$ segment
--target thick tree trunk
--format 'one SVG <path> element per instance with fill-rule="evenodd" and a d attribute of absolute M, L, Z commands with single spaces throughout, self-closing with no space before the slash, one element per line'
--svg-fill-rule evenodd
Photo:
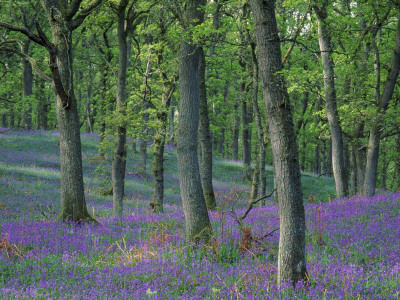
<path fill-rule="evenodd" d="M 58 71 L 59 80 L 55 79 L 55 84 L 57 92 L 57 101 L 56 99 L 58 126 L 60 133 L 60 158 L 61 180 L 61 190 L 62 210 L 59 216 L 60 220 L 71 220 L 76 222 L 80 222 L 91 218 L 88 213 L 85 200 L 82 167 L 82 159 L 80 133 L 80 122 L 77 109 L 77 102 L 75 98 L 73 86 L 73 77 L 72 32 L 66 28 L 64 17 L 56 8 L 56 17 L 54 17 L 54 6 L 46 1 L 43 1 L 43 5 L 48 16 L 52 34 L 52 42 L 54 46 L 56 54 L 50 54 L 50 64 L 53 59 Z"/>
<path fill-rule="evenodd" d="M 302 197 L 300 174 L 298 162 L 298 154 L 290 103 L 283 76 L 281 72 L 282 68 L 280 43 L 275 15 L 275 0 L 251 0 L 258 50 L 258 59 L 263 92 L 266 105 L 275 172 L 275 178 L 279 201 L 280 231 L 278 262 L 278 285 L 288 282 L 294 283 L 307 278 L 305 252 L 305 234 L 306 228 L 304 207 Z"/>
<path fill-rule="evenodd" d="M 367 155 L 367 159 L 364 183 L 364 192 L 366 196 L 373 196 L 375 192 L 377 177 L 377 170 L 379 151 L 379 146 L 384 122 L 383 119 L 393 94 L 400 68 L 400 17 L 398 17 L 394 52 L 391 64 L 382 95 L 377 100 L 377 112 L 378 114 L 372 125 L 370 132 Z"/>
<path fill-rule="evenodd" d="M 188 0 L 186 5 L 184 20 L 185 35 L 190 35 L 182 40 L 180 47 L 180 60 L 179 69 L 180 91 L 178 138 L 177 144 L 178 166 L 181 194 L 185 218 L 186 236 L 188 240 L 195 241 L 202 239 L 209 241 L 211 232 L 211 226 L 202 190 L 197 151 L 197 142 L 199 119 L 199 105 L 200 101 L 199 80 L 199 48 L 191 39 L 190 25 L 193 25 L 193 20 L 197 19 L 202 23 L 204 16 L 204 12 L 199 8 L 205 4 L 205 0 Z"/>
<path fill-rule="evenodd" d="M 320 46 L 323 69 L 324 84 L 326 107 L 328 120 L 331 133 L 332 148 L 332 162 L 333 170 L 336 186 L 336 193 L 338 197 L 348 194 L 348 187 L 345 168 L 342 131 L 339 121 L 336 100 L 336 93 L 334 77 L 334 63 L 331 57 L 331 52 L 330 37 L 326 22 L 327 14 L 325 5 L 321 8 L 315 5 L 313 8 L 316 14 L 318 22 L 319 46 Z"/>
<path fill-rule="evenodd" d="M 207 98 L 207 91 L 205 77 L 205 72 L 206 66 L 204 50 L 199 46 L 199 89 L 200 101 L 199 108 L 200 112 L 199 129 L 199 137 L 201 149 L 200 171 L 203 194 L 206 202 L 207 208 L 213 210 L 216 208 L 216 202 L 212 182 L 212 143 L 209 125 L 210 121 L 209 120 Z"/>
<path fill-rule="evenodd" d="M 124 187 L 125 180 L 126 160 L 127 149 L 126 148 L 126 128 L 122 120 L 117 126 L 117 140 L 113 150 L 112 171 L 113 199 L 113 215 L 116 216 L 122 217 L 123 209 Z M 128 56 L 127 33 L 125 27 L 125 17 L 128 0 L 121 0 L 118 9 L 118 22 L 117 29 L 119 52 L 118 77 L 117 80 L 116 103 L 117 104 L 116 108 L 118 113 L 123 118 L 126 114 L 126 78 L 128 63 Z"/>

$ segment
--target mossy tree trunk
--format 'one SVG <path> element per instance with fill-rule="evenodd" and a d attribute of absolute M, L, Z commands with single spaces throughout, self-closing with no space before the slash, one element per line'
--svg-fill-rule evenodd
<path fill-rule="evenodd" d="M 205 4 L 205 0 L 187 0 L 182 23 L 185 33 L 180 46 L 179 82 L 180 90 L 179 117 L 177 149 L 178 159 L 178 168 L 182 201 L 185 218 L 186 236 L 188 240 L 193 241 L 204 240 L 209 241 L 211 232 L 211 226 L 203 193 L 201 183 L 197 151 L 197 143 L 199 119 L 199 106 L 200 102 L 199 79 L 199 46 L 194 43 L 191 37 L 191 25 L 196 25 L 204 20 L 204 13 L 201 8 Z"/>
<path fill-rule="evenodd" d="M 275 14 L 275 0 L 250 0 L 253 13 L 258 51 L 258 62 L 260 71 L 261 83 L 266 106 L 275 173 L 275 184 L 277 189 L 280 221 L 280 232 L 278 262 L 278 285 L 288 282 L 294 283 L 307 278 L 305 252 L 305 234 L 306 230 L 304 204 L 303 204 L 297 146 L 289 98 L 282 73 L 281 50 Z"/>

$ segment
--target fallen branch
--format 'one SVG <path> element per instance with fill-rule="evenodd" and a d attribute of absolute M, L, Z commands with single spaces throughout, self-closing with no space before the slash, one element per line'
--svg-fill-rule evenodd
<path fill-rule="evenodd" d="M 241 220 L 245 219 L 250 211 L 252 210 L 253 206 L 262 200 L 267 198 L 271 197 L 276 190 L 275 188 L 271 193 L 256 200 L 254 200 L 250 203 L 248 208 L 244 214 L 240 219 Z"/>
<path fill-rule="evenodd" d="M 270 232 L 261 237 L 260 240 L 265 238 L 269 236 L 272 236 L 274 232 L 275 232 L 280 229 L 279 228 L 279 227 L 276 228 Z"/>
<path fill-rule="evenodd" d="M 318 178 L 325 175 L 331 175 L 334 173 L 330 172 L 326 172 L 326 173 L 319 174 L 318 177 Z"/>

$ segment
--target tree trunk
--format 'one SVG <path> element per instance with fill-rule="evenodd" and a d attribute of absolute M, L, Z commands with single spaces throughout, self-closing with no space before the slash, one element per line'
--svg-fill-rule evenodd
<path fill-rule="evenodd" d="M 33 76 L 32 67 L 30 63 L 27 59 L 23 58 L 22 60 L 23 78 L 23 96 L 28 107 L 27 111 L 23 111 L 23 127 L 26 129 L 32 129 L 32 106 L 31 99 L 29 99 L 33 92 Z M 31 41 L 29 39 L 24 42 L 23 49 L 23 53 L 29 54 L 29 50 Z"/>
<path fill-rule="evenodd" d="M 101 77 L 100 82 L 101 80 L 100 99 L 100 132 L 99 134 L 100 138 L 99 149 L 99 153 L 100 157 L 105 155 L 104 151 L 103 142 L 105 137 L 106 127 L 106 118 L 107 106 L 109 105 L 106 98 L 108 86 L 107 85 L 108 67 L 107 63 L 103 63 L 101 68 L 102 70 Z"/>
<path fill-rule="evenodd" d="M 44 81 L 41 81 L 37 83 L 39 91 L 39 104 L 38 123 L 40 123 L 40 128 L 46 130 L 48 129 L 48 117 L 47 119 L 48 108 L 47 99 L 45 95 L 44 96 L 45 85 Z"/>
<path fill-rule="evenodd" d="M 11 108 L 10 113 L 10 126 L 11 128 L 15 126 L 15 114 L 13 108 Z"/>
<path fill-rule="evenodd" d="M 164 186 L 164 164 L 163 166 L 164 158 L 165 134 L 167 123 L 167 111 L 162 111 L 157 114 L 157 120 L 159 128 L 157 128 L 154 139 L 153 162 L 154 185 L 153 198 L 151 204 L 154 212 L 163 212 Z M 162 96 L 164 98 L 164 92 Z"/>
<path fill-rule="evenodd" d="M 256 54 L 256 47 L 255 43 L 251 43 L 252 65 L 252 99 L 253 111 L 255 118 L 257 130 L 257 134 L 259 147 L 258 163 L 255 167 L 259 169 L 258 172 L 260 180 L 259 188 L 260 192 L 260 197 L 266 196 L 266 175 L 265 168 L 266 162 L 265 158 L 266 154 L 265 147 L 266 149 L 264 134 L 264 129 L 263 129 L 260 110 L 258 104 L 258 92 L 259 72 L 257 59 Z M 261 203 L 261 205 L 266 205 L 266 200 L 265 198 Z M 253 177 L 254 181 L 254 179 L 254 172 Z"/>
<path fill-rule="evenodd" d="M 384 123 L 383 119 L 393 94 L 400 68 L 400 17 L 398 17 L 394 52 L 391 64 L 383 92 L 377 99 L 377 115 L 373 122 L 370 132 L 367 155 L 367 159 L 364 183 L 364 192 L 366 196 L 373 196 L 375 192 L 377 177 L 377 171 L 379 150 L 379 146 Z"/>
<path fill-rule="evenodd" d="M 143 108 L 143 115 L 142 119 L 143 129 L 143 133 L 141 137 L 139 149 L 140 149 L 139 174 L 140 172 L 143 176 L 146 174 L 147 164 L 147 144 L 149 137 L 149 129 L 148 125 L 149 121 L 149 114 L 147 111 L 149 108 L 150 95 L 148 89 L 148 80 L 151 76 L 151 47 L 149 46 L 148 51 L 148 59 L 145 73 L 143 83 L 144 87 L 143 97 L 144 101 Z M 148 41 L 147 43 L 150 45 L 151 40 L 152 40 L 151 36 L 146 38 Z"/>
<path fill-rule="evenodd" d="M 143 175 L 143 177 L 146 173 L 147 163 L 147 147 L 148 131 L 148 127 L 147 125 L 149 121 L 149 114 L 145 111 L 142 118 L 143 130 L 142 134 L 140 138 L 139 147 L 139 173 Z M 148 109 L 148 105 L 147 101 L 145 101 L 143 107 L 144 111 Z"/>
<path fill-rule="evenodd" d="M 243 170 L 243 178 L 246 180 L 251 180 L 251 155 L 250 132 L 250 123 L 248 117 L 248 111 L 246 95 L 245 81 L 243 77 L 240 85 L 241 95 L 241 108 L 242 130 L 242 136 Z M 246 65 L 243 60 L 239 62 L 242 68 L 243 73 Z"/>
<path fill-rule="evenodd" d="M 8 127 L 7 122 L 7 116 L 4 112 L 2 115 L 2 128 L 6 128 Z"/>
<path fill-rule="evenodd" d="M 350 193 L 354 195 L 355 194 L 357 194 L 357 173 L 356 154 L 356 149 L 352 145 L 350 156 Z"/>
<path fill-rule="evenodd" d="M 320 145 L 318 140 L 316 140 L 315 155 L 314 163 L 314 168 L 313 172 L 317 174 L 321 174 L 320 169 Z"/>
<path fill-rule="evenodd" d="M 94 133 L 94 123 L 96 118 L 97 112 L 97 108 L 96 110 L 97 105 L 94 99 L 93 98 L 93 88 L 92 90 L 93 82 L 93 68 L 90 63 L 89 68 L 89 72 L 87 80 L 88 80 L 88 85 L 86 93 L 85 102 L 86 100 L 86 109 L 85 107 L 87 119 L 88 131 L 90 133 Z M 86 58 L 90 61 L 90 55 Z"/>
<path fill-rule="evenodd" d="M 253 173 L 251 189 L 250 193 L 249 202 L 250 203 L 255 200 L 256 200 L 258 196 L 259 180 L 260 171 L 258 159 L 256 159 L 256 164 Z"/>
<path fill-rule="evenodd" d="M 396 139 L 396 155 L 394 161 L 395 165 L 395 169 L 394 171 L 392 188 L 395 191 L 400 192 L 400 134 L 397 134 Z"/>
<path fill-rule="evenodd" d="M 305 252 L 305 234 L 306 228 L 304 207 L 302 197 L 300 174 L 298 162 L 298 153 L 289 97 L 285 86 L 282 69 L 280 43 L 275 15 L 275 0 L 251 0 L 251 4 L 254 18 L 261 81 L 268 118 L 268 122 L 274 162 L 275 178 L 279 201 L 280 231 L 278 262 L 278 285 L 288 282 L 294 283 L 307 278 Z"/>
<path fill-rule="evenodd" d="M 116 216 L 122 217 L 123 209 L 124 187 L 125 180 L 126 160 L 127 151 L 126 148 L 126 128 L 124 124 L 121 120 L 117 127 L 117 140 L 113 150 L 112 171 L 113 199 L 113 215 Z M 121 0 L 118 9 L 118 22 L 117 29 L 119 52 L 118 77 L 117 80 L 116 103 L 117 107 L 116 108 L 119 115 L 123 118 L 126 114 L 126 78 L 128 63 L 128 56 L 127 33 L 125 26 L 125 17 L 128 0 Z"/>
<path fill-rule="evenodd" d="M 233 135 L 232 140 L 233 138 L 232 151 L 232 159 L 234 160 L 238 160 L 239 158 L 239 133 L 240 121 L 238 109 L 239 105 L 239 100 L 236 96 L 233 112 L 234 116 L 233 117 Z"/>
<path fill-rule="evenodd" d="M 164 149 L 166 137 L 168 112 L 170 105 L 172 94 L 175 89 L 175 83 L 168 83 L 166 79 L 167 75 L 163 72 L 163 79 L 162 108 L 157 114 L 157 127 L 154 139 L 153 162 L 154 186 L 153 198 L 151 204 L 154 212 L 163 212 L 164 187 L 164 167 L 163 163 L 164 159 Z"/>
<path fill-rule="evenodd" d="M 348 194 L 348 187 L 344 159 L 342 130 L 339 121 L 336 100 L 336 93 L 334 77 L 334 63 L 331 57 L 331 52 L 330 37 L 326 22 L 327 14 L 325 4 L 321 8 L 316 5 L 312 6 L 317 16 L 318 24 L 319 44 L 321 52 L 323 71 L 326 108 L 329 125 L 331 133 L 332 148 L 332 162 L 333 170 L 336 186 L 336 193 L 338 197 Z"/>
<path fill-rule="evenodd" d="M 176 146 L 175 137 L 175 108 L 173 107 L 171 107 L 169 115 L 169 119 L 168 138 L 168 143 L 172 145 Z"/>
<path fill-rule="evenodd" d="M 62 210 L 59 216 L 60 220 L 71 220 L 75 222 L 80 222 L 91 218 L 87 211 L 84 192 L 84 188 L 82 168 L 82 159 L 80 133 L 80 122 L 77 107 L 77 103 L 74 92 L 73 81 L 72 28 L 71 22 L 65 14 L 65 7 L 56 7 L 63 5 L 58 2 L 47 1 L 43 0 L 42 5 L 47 15 L 51 30 L 52 40 L 52 44 L 42 35 L 42 40 L 44 40 L 50 55 L 50 67 L 57 96 L 56 103 L 58 124 L 60 133 L 60 158 L 61 180 L 61 192 Z"/>
<path fill-rule="evenodd" d="M 386 180 L 387 176 L 387 171 L 386 154 L 386 149 L 382 149 L 382 154 L 381 171 L 381 188 L 382 190 L 386 190 L 387 188 L 387 184 Z"/>
<path fill-rule="evenodd" d="M 209 125 L 210 121 L 209 120 L 207 98 L 207 91 L 205 73 L 206 66 L 204 50 L 199 46 L 199 89 L 200 100 L 199 108 L 200 112 L 199 129 L 199 138 L 201 147 L 200 174 L 203 193 L 206 203 L 208 209 L 214 210 L 216 207 L 216 202 L 212 182 L 212 167 L 213 163 L 212 158 L 212 143 Z"/>
<path fill-rule="evenodd" d="M 199 119 L 199 104 L 200 100 L 199 81 L 199 48 L 193 41 L 191 37 L 191 26 L 203 21 L 204 13 L 200 8 L 205 4 L 205 0 L 187 0 L 183 24 L 185 31 L 184 36 L 189 35 L 182 39 L 180 47 L 179 73 L 180 87 L 179 119 L 177 148 L 178 160 L 178 166 L 181 194 L 185 218 L 186 238 L 191 241 L 197 241 L 201 239 L 209 241 L 211 233 L 211 226 L 202 189 L 197 152 L 197 142 Z M 195 22 L 192 20 L 200 20 Z"/>

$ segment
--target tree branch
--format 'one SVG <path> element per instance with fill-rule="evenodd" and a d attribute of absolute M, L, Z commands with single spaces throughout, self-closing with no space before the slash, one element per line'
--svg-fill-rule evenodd
<path fill-rule="evenodd" d="M 80 5 L 82 1 L 83 0 L 73 0 L 71 4 L 69 6 L 66 15 L 66 19 L 69 20 L 70 20 L 75 16 L 79 9 Z"/>
<path fill-rule="evenodd" d="M 250 211 L 252 210 L 253 206 L 262 200 L 267 198 L 271 197 L 276 190 L 275 188 L 270 194 L 262 197 L 256 200 L 252 201 L 249 205 L 248 209 L 246 211 L 240 219 L 241 220 L 245 219 Z"/>
<path fill-rule="evenodd" d="M 24 27 L 15 26 L 11 24 L 4 22 L 0 22 L 0 26 L 8 29 L 12 31 L 19 32 L 23 34 L 36 43 L 43 46 L 46 46 L 43 42 L 41 38 L 37 35 L 33 33 Z"/>
<path fill-rule="evenodd" d="M 93 0 L 88 6 L 79 12 L 73 20 L 69 23 L 69 27 L 71 31 L 72 31 L 81 25 L 87 16 L 100 6 L 102 4 L 102 0 Z M 77 0 L 78 2 L 80 1 L 78 0 Z"/>
<path fill-rule="evenodd" d="M 301 20 L 301 21 L 296 30 L 294 35 L 293 40 L 288 49 L 282 61 L 282 64 L 283 66 L 290 55 L 293 49 L 297 38 L 300 33 L 302 26 L 307 17 L 309 13 L 309 11 L 307 11 Z"/>
<path fill-rule="evenodd" d="M 29 61 L 32 67 L 39 77 L 49 83 L 52 83 L 53 81 L 52 79 L 41 70 L 37 64 L 36 60 L 34 59 L 30 56 L 14 47 L 7 47 L 3 46 L 2 48 L 1 46 L 1 50 L 14 53 L 24 58 Z M 13 43 L 18 43 L 15 41 L 8 41 L 8 43 L 15 42 Z M 4 41 L 3 45 L 5 43 Z"/>

